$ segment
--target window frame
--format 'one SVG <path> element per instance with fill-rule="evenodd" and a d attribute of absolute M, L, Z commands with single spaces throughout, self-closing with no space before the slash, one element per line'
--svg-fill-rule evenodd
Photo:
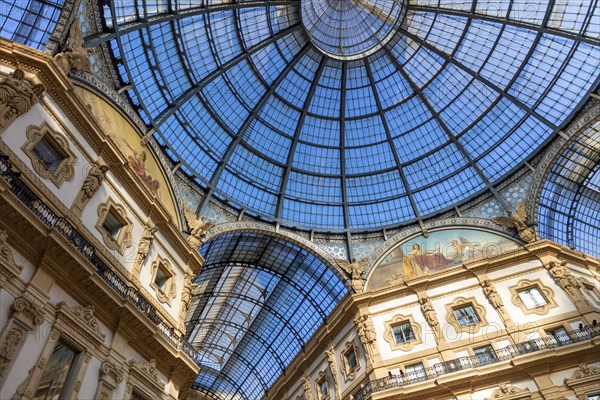
<path fill-rule="evenodd" d="M 543 329 L 544 334 L 547 340 L 551 342 L 554 346 L 561 347 L 570 344 L 574 343 L 573 338 L 569 335 L 568 330 L 564 325 L 558 325 L 560 326 L 555 326 L 551 328 L 547 328 Z M 562 330 L 562 337 L 558 336 L 555 331 Z"/>
<path fill-rule="evenodd" d="M 361 367 L 359 358 L 358 347 L 353 340 L 349 342 L 347 342 L 341 352 L 340 356 L 342 367 L 342 371 L 344 378 L 345 382 L 354 380 L 357 374 Z M 355 364 L 354 368 L 350 366 L 348 360 L 348 354 L 353 351 L 356 364 Z"/>
<path fill-rule="evenodd" d="M 39 126 L 31 125 L 26 128 L 26 140 L 21 149 L 30 160 L 32 167 L 37 174 L 43 178 L 49 180 L 58 188 L 66 181 L 73 181 L 75 174 L 75 165 L 77 158 L 69 146 L 69 142 L 65 136 L 52 128 L 45 120 Z M 44 161 L 38 155 L 35 149 L 43 138 L 54 150 L 63 157 L 54 169 L 50 169 Z"/>
<path fill-rule="evenodd" d="M 151 275 L 150 286 L 154 291 L 159 302 L 164 303 L 170 306 L 177 295 L 176 274 L 171 266 L 170 262 L 166 259 L 159 256 L 158 255 L 151 265 Z M 162 288 L 155 282 L 159 271 L 161 271 L 167 278 Z"/>
<path fill-rule="evenodd" d="M 509 287 L 510 292 L 512 293 L 511 302 L 515 305 L 520 308 L 523 314 L 527 315 L 531 314 L 544 315 L 548 313 L 550 309 L 558 306 L 554 298 L 554 292 L 549 288 L 544 285 L 540 279 L 532 280 L 524 279 L 519 281 L 516 285 Z M 527 306 L 520 296 L 520 291 L 532 289 L 530 288 L 536 288 L 546 301 L 546 304 L 531 308 Z"/>
<path fill-rule="evenodd" d="M 401 314 L 396 314 L 392 319 L 384 322 L 385 328 L 384 335 L 384 339 L 390 346 L 392 350 L 396 350 L 409 351 L 413 349 L 415 345 L 422 343 L 421 336 L 421 326 L 413 321 L 412 316 L 405 316 Z M 408 322 L 414 336 L 413 340 L 406 341 L 399 343 L 396 340 L 393 328 Z"/>
<path fill-rule="evenodd" d="M 117 203 L 110 197 L 104 203 L 99 204 L 97 211 L 98 219 L 95 226 L 98 231 L 101 235 L 105 244 L 109 249 L 116 250 L 123 256 L 125 249 L 132 245 L 132 239 L 133 223 L 129 218 L 125 207 Z M 106 219 L 110 214 L 122 223 L 122 227 L 120 228 L 116 238 L 105 228 L 104 224 Z"/>
<path fill-rule="evenodd" d="M 497 351 L 492 344 L 488 344 L 472 348 L 473 355 L 476 359 L 479 366 L 484 366 L 495 363 L 499 361 L 499 357 L 498 356 Z M 479 353 L 477 352 L 484 349 L 489 350 L 488 352 Z M 483 356 L 491 361 L 486 360 L 482 361 Z"/>
<path fill-rule="evenodd" d="M 71 350 L 74 354 L 74 357 L 72 361 L 59 394 L 58 395 L 59 400 L 71 398 L 71 395 L 75 386 L 77 375 L 83 361 L 85 354 L 85 350 L 68 338 L 61 334 L 56 341 L 48 357 L 43 360 L 43 366 L 38 363 L 38 366 L 43 368 L 34 389 L 32 399 L 35 400 L 42 380 L 51 360 L 51 358 L 57 348 L 61 343 Z M 45 394 L 44 399 L 47 397 L 48 393 Z"/>
<path fill-rule="evenodd" d="M 463 333 L 475 334 L 488 324 L 486 317 L 486 311 L 485 307 L 478 303 L 475 297 L 471 297 L 467 298 L 463 297 L 457 297 L 450 303 L 445 305 L 446 313 L 446 320 L 455 330 L 458 334 Z M 463 326 L 454 311 L 471 306 L 477 318 L 476 322 Z"/>
<path fill-rule="evenodd" d="M 415 383 L 423 381 L 428 379 L 428 375 L 424 363 L 422 361 L 415 363 L 411 364 L 404 367 L 404 378 L 407 384 Z M 421 367 L 417 370 L 411 370 L 409 373 L 409 368 L 414 369 L 412 368 L 417 366 Z M 414 375 L 422 374 L 422 376 L 411 377 L 411 374 Z"/>

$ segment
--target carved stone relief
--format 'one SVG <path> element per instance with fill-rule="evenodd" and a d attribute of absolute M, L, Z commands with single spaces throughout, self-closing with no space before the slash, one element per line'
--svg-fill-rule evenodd
<path fill-rule="evenodd" d="M 22 70 L 16 69 L 0 83 L 0 134 L 5 131 L 8 126 L 18 117 L 24 114 L 32 108 L 40 99 L 45 90 L 44 86 L 40 84 L 35 84 L 30 80 L 25 78 L 25 74 Z"/>

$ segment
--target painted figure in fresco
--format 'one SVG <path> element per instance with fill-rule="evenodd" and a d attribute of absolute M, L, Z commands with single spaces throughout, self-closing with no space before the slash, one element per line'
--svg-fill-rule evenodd
<path fill-rule="evenodd" d="M 402 262 L 403 276 L 405 280 L 409 280 L 430 272 L 440 270 L 448 267 L 454 265 L 453 261 L 448 259 L 441 254 L 438 249 L 431 251 L 422 250 L 420 245 L 417 243 L 413 243 L 411 251 L 404 256 Z"/>

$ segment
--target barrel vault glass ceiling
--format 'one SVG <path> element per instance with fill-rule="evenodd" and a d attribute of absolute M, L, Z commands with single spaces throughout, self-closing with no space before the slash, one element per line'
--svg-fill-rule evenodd
<path fill-rule="evenodd" d="M 88 45 L 109 41 L 123 85 L 133 84 L 127 93 L 167 154 L 213 196 L 273 222 L 322 231 L 364 231 L 413 222 L 452 208 L 481 193 L 496 194 L 496 186 L 548 142 L 599 81 L 600 14 L 598 0 L 409 0 L 251 0 L 223 1 L 111 0 L 103 6 L 105 33 L 88 39 Z"/>

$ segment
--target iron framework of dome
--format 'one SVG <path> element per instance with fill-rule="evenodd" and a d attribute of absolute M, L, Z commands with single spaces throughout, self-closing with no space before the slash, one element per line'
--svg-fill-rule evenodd
<path fill-rule="evenodd" d="M 600 17 L 598 2 L 496 1 L 461 2 L 409 1 L 396 33 L 371 54 L 367 45 L 350 60 L 332 58 L 313 44 L 315 35 L 326 41 L 325 31 L 337 29 L 340 37 L 348 37 L 349 26 L 323 21 L 335 2 L 317 1 L 323 14 L 315 16 L 318 30 L 301 18 L 302 3 L 288 0 L 221 2 L 137 2 L 114 0 L 104 6 L 106 32 L 87 39 L 90 46 L 109 40 L 123 84 L 133 84 L 127 93 L 167 155 L 208 192 L 197 212 L 202 212 L 212 198 L 219 198 L 247 212 L 284 225 L 324 231 L 364 231 L 414 222 L 450 209 L 482 193 L 491 193 L 505 206 L 495 187 L 545 145 L 599 82 L 599 27 L 591 19 Z M 382 10 L 378 0 L 362 0 L 361 12 L 371 9 L 380 25 L 399 23 Z"/>

